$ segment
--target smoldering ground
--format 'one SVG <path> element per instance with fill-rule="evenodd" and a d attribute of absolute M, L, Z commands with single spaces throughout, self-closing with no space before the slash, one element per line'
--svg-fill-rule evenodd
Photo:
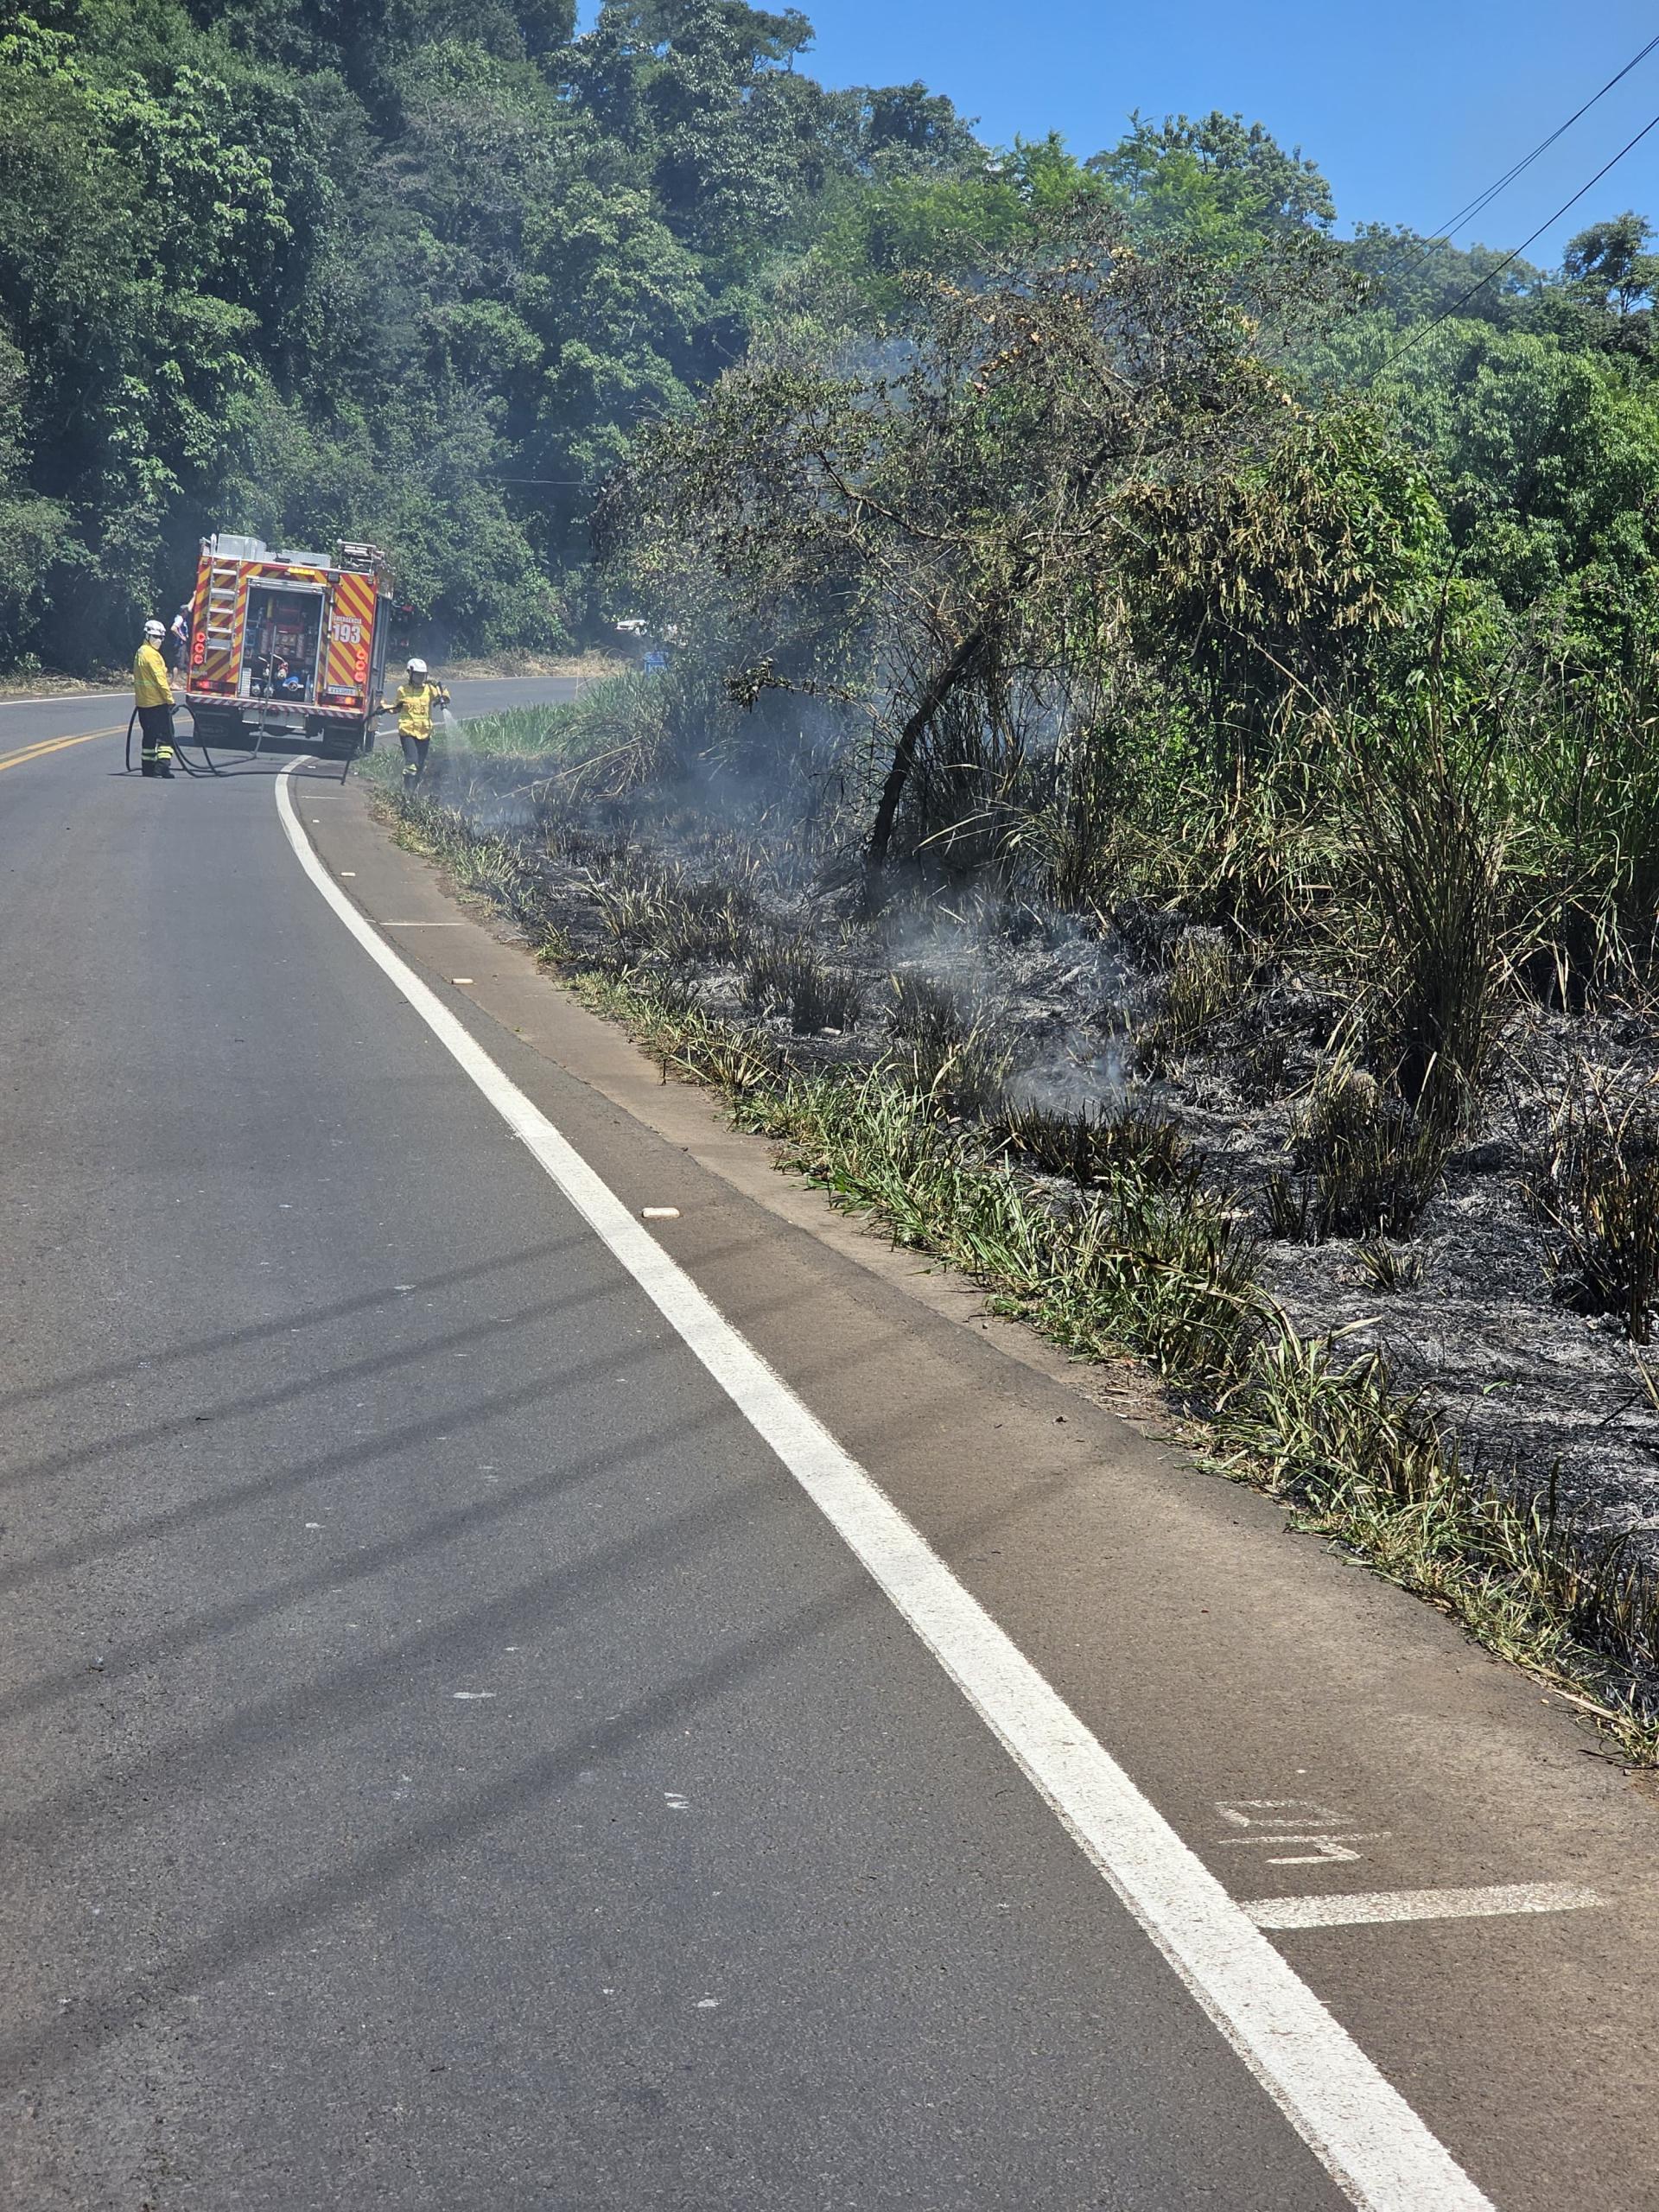
<path fill-rule="evenodd" d="M 496 902 L 532 943 L 552 938 L 571 962 L 657 979 L 709 1015 L 765 1038 L 801 1070 L 894 1064 L 996 1145 L 1028 1113 L 1086 1126 L 1122 1115 L 1166 1133 L 1168 1154 L 1219 1192 L 1258 1242 L 1259 1276 L 1304 1334 L 1338 1331 L 1351 1353 L 1382 1351 L 1397 1378 L 1452 1426 L 1466 1461 L 1521 1496 L 1548 1496 L 1564 1521 L 1618 1536 L 1659 1561 L 1659 1366 L 1616 1313 L 1586 1311 L 1539 1195 L 1557 1104 L 1574 1065 L 1610 1063 L 1659 1076 L 1659 1041 L 1651 1025 L 1529 1007 L 1515 1014 L 1478 1120 L 1435 1173 L 1416 1214 L 1346 1234 L 1321 1229 L 1312 1203 L 1287 1220 L 1286 1190 L 1313 1191 L 1306 1115 L 1347 1008 L 1319 979 L 1285 969 L 1169 913 L 1124 908 L 1078 916 L 988 880 L 919 866 L 901 874 L 877 912 L 867 910 L 849 856 L 845 792 L 819 787 L 807 809 L 780 780 L 707 765 L 668 784 L 604 793 L 548 762 L 457 752 L 426 797 L 496 852 Z"/>

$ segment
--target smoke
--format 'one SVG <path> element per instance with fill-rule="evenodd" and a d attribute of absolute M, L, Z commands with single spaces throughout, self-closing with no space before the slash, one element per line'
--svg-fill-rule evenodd
<path fill-rule="evenodd" d="M 475 746 L 465 723 L 445 720 L 446 760 L 434 797 L 460 811 L 477 833 L 514 840 L 523 864 L 563 887 L 559 903 L 573 918 L 593 900 L 593 886 L 650 887 L 668 906 L 689 910 L 717 895 L 741 902 L 745 944 L 699 962 L 698 994 L 713 1008 L 746 1018 L 735 982 L 751 947 L 783 939 L 806 944 L 827 964 L 859 978 L 867 1016 L 843 1050 L 868 1058 L 885 1048 L 894 976 L 910 976 L 948 995 L 966 1028 L 976 1028 L 1008 1060 L 1010 1103 L 1065 1115 L 1108 1115 L 1150 1089 L 1135 1072 L 1128 1033 L 1156 988 L 1153 969 L 1114 928 L 1009 893 L 986 875 L 961 883 L 929 882 L 921 869 L 872 918 L 859 899 L 862 792 L 849 789 L 844 735 L 814 708 L 775 752 L 723 748 L 677 762 L 671 779 L 607 791 L 594 778 L 585 790 L 557 761 Z M 675 972 L 687 979 L 683 947 L 674 952 Z"/>

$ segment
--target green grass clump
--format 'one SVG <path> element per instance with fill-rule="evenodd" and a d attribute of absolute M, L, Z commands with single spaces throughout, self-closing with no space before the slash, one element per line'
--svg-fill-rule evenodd
<path fill-rule="evenodd" d="M 985 1114 L 997 1107 L 1003 1097 L 1012 1065 L 1011 1052 L 991 1013 L 973 1010 L 950 987 L 906 972 L 891 978 L 892 999 L 889 1023 L 894 1043 L 894 1062 L 906 1081 L 934 1103 L 963 1115 Z"/>
<path fill-rule="evenodd" d="M 491 759 L 538 760 L 567 752 L 577 715 L 577 702 L 509 708 L 488 715 L 469 718 L 440 734 L 438 741 L 450 753 L 471 753 Z"/>

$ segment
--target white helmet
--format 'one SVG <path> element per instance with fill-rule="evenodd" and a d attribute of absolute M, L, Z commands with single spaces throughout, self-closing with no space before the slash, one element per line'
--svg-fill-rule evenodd
<path fill-rule="evenodd" d="M 164 626 L 159 620 L 152 618 L 144 624 L 144 635 L 147 639 L 158 640 L 163 638 L 166 633 Z"/>
<path fill-rule="evenodd" d="M 411 675 L 424 677 L 428 672 L 428 667 L 425 660 L 417 657 L 410 659 L 407 663 L 407 672 Z"/>

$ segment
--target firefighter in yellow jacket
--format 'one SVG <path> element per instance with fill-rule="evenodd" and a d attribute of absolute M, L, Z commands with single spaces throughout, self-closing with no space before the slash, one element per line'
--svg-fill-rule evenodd
<path fill-rule="evenodd" d="M 405 790 L 413 790 L 424 772 L 435 710 L 448 706 L 448 692 L 430 679 L 425 660 L 412 657 L 406 664 L 406 677 L 387 709 L 396 714 L 404 762 L 404 780 Z"/>
<path fill-rule="evenodd" d="M 142 732 L 141 770 L 143 776 L 170 779 L 174 772 L 174 697 L 169 676 L 160 648 L 167 633 L 160 621 L 152 619 L 144 625 L 144 639 L 134 658 L 133 675 L 135 702 Z"/>

